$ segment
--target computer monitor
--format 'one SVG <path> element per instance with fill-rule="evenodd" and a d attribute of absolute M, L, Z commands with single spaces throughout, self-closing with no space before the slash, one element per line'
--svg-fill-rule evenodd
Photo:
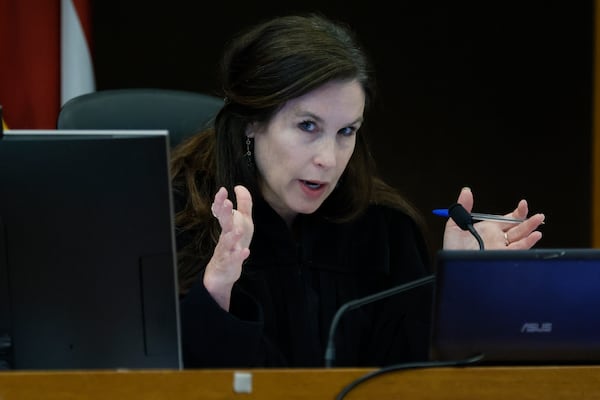
<path fill-rule="evenodd" d="M 139 369 L 154 368 L 181 369 L 181 362 L 172 196 L 170 187 L 168 133 L 164 131 L 8 131 L 0 140 L 0 360 L 6 369 Z"/>

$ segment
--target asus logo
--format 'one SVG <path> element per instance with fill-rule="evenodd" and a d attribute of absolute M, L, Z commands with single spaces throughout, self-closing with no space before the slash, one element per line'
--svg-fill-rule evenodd
<path fill-rule="evenodd" d="M 552 332 L 552 323 L 548 322 L 541 323 L 535 322 L 527 322 L 522 325 L 521 329 L 521 333 L 547 333 Z"/>

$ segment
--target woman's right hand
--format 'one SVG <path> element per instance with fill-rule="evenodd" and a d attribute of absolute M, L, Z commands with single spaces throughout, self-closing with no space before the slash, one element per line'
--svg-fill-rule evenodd
<path fill-rule="evenodd" d="M 233 285 L 240 277 L 243 262 L 250 254 L 249 246 L 253 235 L 254 229 L 252 217 L 252 198 L 248 190 L 242 186 L 236 186 L 234 189 L 237 202 L 237 209 L 233 209 L 233 203 L 228 197 L 227 190 L 222 187 L 217 191 L 211 209 L 213 214 L 218 220 L 221 227 L 221 232 L 212 257 L 207 265 L 204 273 L 203 282 L 207 290 L 219 305 L 225 310 L 229 310 L 231 292 Z"/>

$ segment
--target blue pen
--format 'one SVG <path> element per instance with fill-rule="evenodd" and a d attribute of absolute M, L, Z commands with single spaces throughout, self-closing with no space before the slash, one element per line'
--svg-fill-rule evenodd
<path fill-rule="evenodd" d="M 518 224 L 524 222 L 524 219 L 519 219 L 506 217 L 501 215 L 492 214 L 476 213 L 471 213 L 471 217 L 475 220 L 484 221 L 484 220 Z M 434 209 L 433 212 L 435 215 L 448 218 L 449 216 L 448 209 Z"/>

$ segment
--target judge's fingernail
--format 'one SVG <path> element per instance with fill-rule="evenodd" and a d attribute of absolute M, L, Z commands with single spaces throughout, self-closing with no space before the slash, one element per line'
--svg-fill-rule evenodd
<path fill-rule="evenodd" d="M 466 186 L 462 188 L 461 191 L 470 191 L 471 189 L 470 187 Z"/>

